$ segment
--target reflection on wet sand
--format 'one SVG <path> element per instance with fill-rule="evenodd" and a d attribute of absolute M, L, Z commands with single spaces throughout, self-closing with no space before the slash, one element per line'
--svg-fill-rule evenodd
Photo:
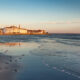
<path fill-rule="evenodd" d="M 0 43 L 0 46 L 4 45 L 9 46 L 15 46 L 19 45 L 19 46 L 23 44 L 20 42 L 10 42 L 8 43 Z"/>
<path fill-rule="evenodd" d="M 34 49 L 38 47 L 36 46 L 38 46 L 40 45 L 34 42 L 6 42 L 4 43 L 0 43 L 0 52 L 1 52 L 6 55 L 9 55 L 14 56 L 12 55 L 17 56 L 19 56 L 25 54 L 25 55 L 29 54 L 29 51 Z"/>
<path fill-rule="evenodd" d="M 34 42 L 3 42 L 5 43 L 0 43 L 0 80 L 17 80 L 15 79 L 17 74 L 18 74 L 21 69 L 22 71 L 23 64 L 22 66 L 21 60 L 22 62 L 22 58 L 23 60 L 25 56 L 30 54 L 29 53 L 29 52 L 34 49 L 38 47 L 36 46 L 38 46 L 40 45 Z"/>
<path fill-rule="evenodd" d="M 22 70 L 21 66 L 22 68 L 22 64 L 21 61 L 26 54 L 29 54 L 29 51 L 37 47 L 39 45 L 36 43 L 32 42 L 28 43 L 30 42 L 27 43 L 27 42 L 22 43 L 24 42 L 6 42 L 4 43 L 0 43 L 0 80 L 16 80 L 15 77 L 17 73 L 18 73 L 21 68 Z"/>

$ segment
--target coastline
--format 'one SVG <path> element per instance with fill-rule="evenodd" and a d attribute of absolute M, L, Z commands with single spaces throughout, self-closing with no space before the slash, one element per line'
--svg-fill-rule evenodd
<path fill-rule="evenodd" d="M 19 34 L 0 34 L 0 36 L 6 35 L 4 36 L 9 35 L 51 35 L 49 33 L 39 34 L 21 34 L 17 33 Z"/>

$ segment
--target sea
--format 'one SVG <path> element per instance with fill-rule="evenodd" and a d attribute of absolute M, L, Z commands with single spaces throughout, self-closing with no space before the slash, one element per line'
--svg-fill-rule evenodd
<path fill-rule="evenodd" d="M 80 80 L 80 34 L 52 34 L 50 35 L 17 35 L 9 36 L 11 35 L 4 36 L 0 36 L 0 80 Z"/>

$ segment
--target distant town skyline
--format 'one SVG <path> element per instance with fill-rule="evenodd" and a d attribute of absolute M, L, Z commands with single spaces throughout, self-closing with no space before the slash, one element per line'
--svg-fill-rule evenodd
<path fill-rule="evenodd" d="M 23 27 L 30 29 L 43 29 L 51 33 L 80 33 L 80 0 L 0 0 L 0 28 L 3 27 L 9 26 L 12 25 L 21 25 Z"/>

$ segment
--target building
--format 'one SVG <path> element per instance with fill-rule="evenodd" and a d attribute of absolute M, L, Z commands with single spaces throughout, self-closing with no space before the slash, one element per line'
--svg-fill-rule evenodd
<path fill-rule="evenodd" d="M 0 32 L 1 35 L 3 33 L 3 29 L 1 27 Z"/>
<path fill-rule="evenodd" d="M 30 30 L 23 28 L 19 27 L 21 26 L 17 27 L 15 26 L 11 26 L 9 27 L 1 28 L 0 30 L 0 34 L 9 35 L 24 34 L 27 35 L 40 35 L 47 34 L 45 30 Z"/>
<path fill-rule="evenodd" d="M 3 28 L 3 33 L 6 34 L 26 34 L 27 33 L 27 29 L 22 28 L 14 26 L 9 26 L 11 27 L 7 27 Z"/>
<path fill-rule="evenodd" d="M 42 34 L 47 33 L 43 30 L 28 30 L 28 34 Z"/>

